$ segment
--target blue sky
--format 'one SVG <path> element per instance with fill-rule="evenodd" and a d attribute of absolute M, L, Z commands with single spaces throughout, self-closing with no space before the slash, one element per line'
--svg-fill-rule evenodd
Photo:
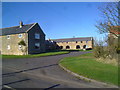
<path fill-rule="evenodd" d="M 0 27 L 1 28 L 15 26 L 19 25 L 19 21 L 23 21 L 24 24 L 28 24 L 38 22 L 41 28 L 42 28 L 46 35 L 46 39 L 50 38 L 53 39 L 63 38 L 82 37 L 90 37 L 101 38 L 101 35 L 97 32 L 97 28 L 95 27 L 96 21 L 100 20 L 101 18 L 100 11 L 99 13 L 98 7 L 103 5 L 103 2 L 64 2 L 25 2 L 6 2 L 2 3 L 2 27 Z"/>

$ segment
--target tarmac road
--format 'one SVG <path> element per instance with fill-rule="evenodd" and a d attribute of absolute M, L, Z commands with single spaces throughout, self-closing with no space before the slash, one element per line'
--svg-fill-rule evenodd
<path fill-rule="evenodd" d="M 86 53 L 91 53 L 89 52 L 84 52 L 78 51 L 80 52 L 72 52 L 68 54 L 52 56 L 42 57 L 34 58 L 16 59 L 4 59 L 2 63 L 3 73 L 2 72 L 3 85 L 4 87 L 19 88 L 44 88 L 48 89 L 55 88 L 104 88 L 109 87 L 109 86 L 97 84 L 98 83 L 89 82 L 82 80 L 79 79 L 68 73 L 61 68 L 60 67 L 58 64 L 58 63 L 61 59 L 65 57 L 76 56 Z"/>

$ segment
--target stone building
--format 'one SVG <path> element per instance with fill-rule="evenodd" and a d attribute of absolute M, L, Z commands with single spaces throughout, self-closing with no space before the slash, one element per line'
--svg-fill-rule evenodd
<path fill-rule="evenodd" d="M 93 38 L 91 37 L 81 37 L 79 38 L 72 38 L 58 39 L 52 39 L 52 41 L 56 42 L 56 43 L 60 48 L 61 49 L 92 49 L 93 47 Z"/>
<path fill-rule="evenodd" d="M 40 27 L 38 23 L 29 24 L 23 25 L 23 24 L 21 21 L 19 26 L 17 26 L 5 28 L 0 29 L 1 30 L 0 32 L 3 32 L 0 34 L 0 38 L 2 41 L 2 43 L 0 47 L 1 54 L 12 55 L 18 55 L 29 54 L 33 54 L 38 53 L 45 52 L 45 35 L 41 28 Z"/>
<path fill-rule="evenodd" d="M 116 44 L 120 45 L 120 26 L 109 26 L 108 37 L 108 44 L 110 45 L 113 44 L 111 45 Z"/>
<path fill-rule="evenodd" d="M 108 46 L 112 47 L 112 48 L 116 47 L 115 48 L 118 53 L 120 53 L 120 26 L 110 26 L 108 36 Z"/>

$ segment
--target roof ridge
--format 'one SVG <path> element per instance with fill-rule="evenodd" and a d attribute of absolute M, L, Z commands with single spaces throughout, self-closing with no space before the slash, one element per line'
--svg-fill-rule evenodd
<path fill-rule="evenodd" d="M 37 24 L 38 23 L 33 23 L 33 25 L 29 28 L 28 29 L 26 32 L 28 32 L 31 28 Z"/>
<path fill-rule="evenodd" d="M 75 38 L 67 38 L 55 39 L 50 39 L 52 40 L 56 40 L 67 39 L 75 39 L 86 38 L 93 38 L 91 37 L 77 37 Z"/>
<path fill-rule="evenodd" d="M 9 28 L 18 27 L 20 25 L 16 26 L 8 27 L 4 28 L 0 28 L 0 30 Z M 31 25 L 29 24 L 25 24 L 22 26 L 27 25 Z M 33 24 L 35 23 L 30 23 Z"/>

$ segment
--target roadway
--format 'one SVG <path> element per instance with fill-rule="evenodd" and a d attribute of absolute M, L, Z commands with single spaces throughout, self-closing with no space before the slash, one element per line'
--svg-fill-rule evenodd
<path fill-rule="evenodd" d="M 72 52 L 68 54 L 52 56 L 40 57 L 36 58 L 32 58 L 16 59 L 3 59 L 2 66 L 3 71 L 2 74 L 3 86 L 9 88 L 9 87 L 14 89 L 17 88 L 43 88 L 47 89 L 56 88 L 103 88 L 112 87 L 108 85 L 99 84 L 92 82 L 88 82 L 75 77 L 72 75 L 63 70 L 58 64 L 58 63 L 61 59 L 65 57 L 76 56 L 86 53 L 91 53 L 89 52 L 84 52 L 78 51 L 80 52 Z"/>

